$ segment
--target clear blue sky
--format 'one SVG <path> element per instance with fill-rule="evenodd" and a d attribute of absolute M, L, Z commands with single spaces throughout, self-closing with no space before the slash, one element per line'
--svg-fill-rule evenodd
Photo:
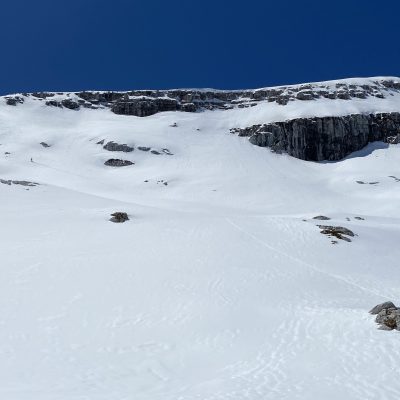
<path fill-rule="evenodd" d="M 171 88 L 180 87 L 247 88 L 357 76 L 400 75 L 400 0 L 394 0 L 272 0 L 139 0 L 11 0 L 2 2 L 0 10 L 1 43 L 0 74 L 0 94 L 24 91 L 29 92 L 39 90 L 65 91 L 91 89 Z"/>

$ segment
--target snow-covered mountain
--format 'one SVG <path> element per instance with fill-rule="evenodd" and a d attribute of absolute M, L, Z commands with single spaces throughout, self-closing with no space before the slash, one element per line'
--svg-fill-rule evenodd
<path fill-rule="evenodd" d="M 379 331 L 368 309 L 388 299 L 400 303 L 400 225 L 400 79 L 381 77 L 239 91 L 196 90 L 52 93 L 18 94 L 0 97 L 0 247 L 1 251 L 0 316 L 0 397 L 9 400 L 180 400 L 205 399 L 397 399 L 400 395 L 400 368 L 399 331 Z M 111 212 L 126 212 L 130 219 L 124 223 L 109 222 Z"/>

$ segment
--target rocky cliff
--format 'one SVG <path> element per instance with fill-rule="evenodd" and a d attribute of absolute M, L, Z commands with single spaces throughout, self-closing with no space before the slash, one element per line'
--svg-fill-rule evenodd
<path fill-rule="evenodd" d="M 300 159 L 314 161 L 329 160 L 333 161 L 342 159 L 350 153 L 361 149 L 369 143 L 375 141 L 382 141 L 395 144 L 400 143 L 400 112 L 363 115 L 357 114 L 339 117 L 301 118 L 268 124 L 256 125 L 245 128 L 232 128 L 231 132 L 243 136 L 247 136 L 252 144 L 262 147 L 268 147 L 277 152 L 286 152 L 290 155 Z"/>

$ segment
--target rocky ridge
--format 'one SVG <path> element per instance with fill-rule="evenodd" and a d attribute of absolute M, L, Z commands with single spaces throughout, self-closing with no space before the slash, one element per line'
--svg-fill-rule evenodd
<path fill-rule="evenodd" d="M 160 112 L 171 111 L 193 112 L 218 109 L 223 110 L 252 107 L 262 102 L 275 103 L 283 107 L 291 102 L 311 102 L 319 99 L 361 102 L 366 99 L 373 98 L 385 100 L 400 93 L 400 78 L 371 78 L 369 79 L 355 79 L 284 86 L 251 90 L 180 89 L 166 90 L 138 90 L 121 92 L 113 91 L 85 91 L 70 93 L 60 93 L 40 92 L 7 96 L 3 98 L 9 106 L 19 106 L 24 103 L 26 98 L 42 101 L 48 106 L 73 110 L 77 111 L 82 108 L 107 109 L 116 114 L 146 117 Z M 351 153 L 361 149 L 370 142 L 379 141 L 395 144 L 400 143 L 400 104 L 398 113 L 395 107 L 393 112 L 370 114 L 359 113 L 350 115 L 301 118 L 293 118 L 270 123 L 252 125 L 247 127 L 236 127 L 231 129 L 232 133 L 249 138 L 250 143 L 262 147 L 267 147 L 276 152 L 285 152 L 294 157 L 305 160 L 316 161 L 328 160 L 333 161 L 339 160 Z M 117 150 L 118 145 L 110 142 L 103 147 L 111 151 L 131 151 L 128 145 Z"/>
<path fill-rule="evenodd" d="M 285 105 L 293 101 L 310 101 L 320 99 L 340 100 L 363 99 L 370 97 L 383 99 L 391 95 L 395 92 L 400 92 L 400 80 L 393 78 L 372 78 L 368 84 L 352 80 L 333 81 L 247 90 L 182 89 L 158 90 L 108 91 L 84 91 L 69 93 L 39 92 L 27 93 L 3 97 L 8 105 L 16 105 L 24 102 L 24 97 L 31 97 L 45 102 L 45 105 L 76 110 L 81 107 L 88 108 L 110 108 L 115 114 L 132 115 L 142 117 L 149 116 L 159 112 L 168 111 L 176 111 L 195 112 L 202 109 L 226 109 L 250 107 L 254 106 L 261 101 L 274 102 L 280 105 Z"/>

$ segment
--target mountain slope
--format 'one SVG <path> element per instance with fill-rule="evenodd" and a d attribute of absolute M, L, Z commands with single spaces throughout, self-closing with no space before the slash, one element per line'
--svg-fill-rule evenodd
<path fill-rule="evenodd" d="M 285 105 L 262 100 L 255 107 L 206 110 L 199 112 L 161 112 L 144 118 L 115 114 L 107 107 L 75 110 L 50 106 L 30 95 L 14 107 L 0 101 L 0 179 L 1 224 L 0 229 L 1 268 L 0 397 L 11 400 L 232 399 L 395 399 L 400 395 L 398 332 L 379 331 L 367 311 L 377 303 L 398 298 L 400 279 L 398 268 L 400 229 L 400 145 L 377 142 L 339 162 L 311 163 L 251 145 L 246 138 L 231 134 L 229 129 L 296 118 L 356 113 L 399 112 L 399 96 L 395 89 L 386 98 L 294 100 Z M 322 235 L 317 225 L 344 226 L 357 234 L 348 242 Z M 131 153 L 108 151 L 102 147 L 110 141 L 135 147 Z M 113 211 L 127 211 L 131 220 L 119 225 L 108 221 Z M 135 162 L 131 166 L 115 168 L 103 164 L 112 158 Z M 16 185 L 8 180 L 36 182 L 37 186 Z M 330 221 L 313 220 L 316 215 L 329 216 Z"/>

